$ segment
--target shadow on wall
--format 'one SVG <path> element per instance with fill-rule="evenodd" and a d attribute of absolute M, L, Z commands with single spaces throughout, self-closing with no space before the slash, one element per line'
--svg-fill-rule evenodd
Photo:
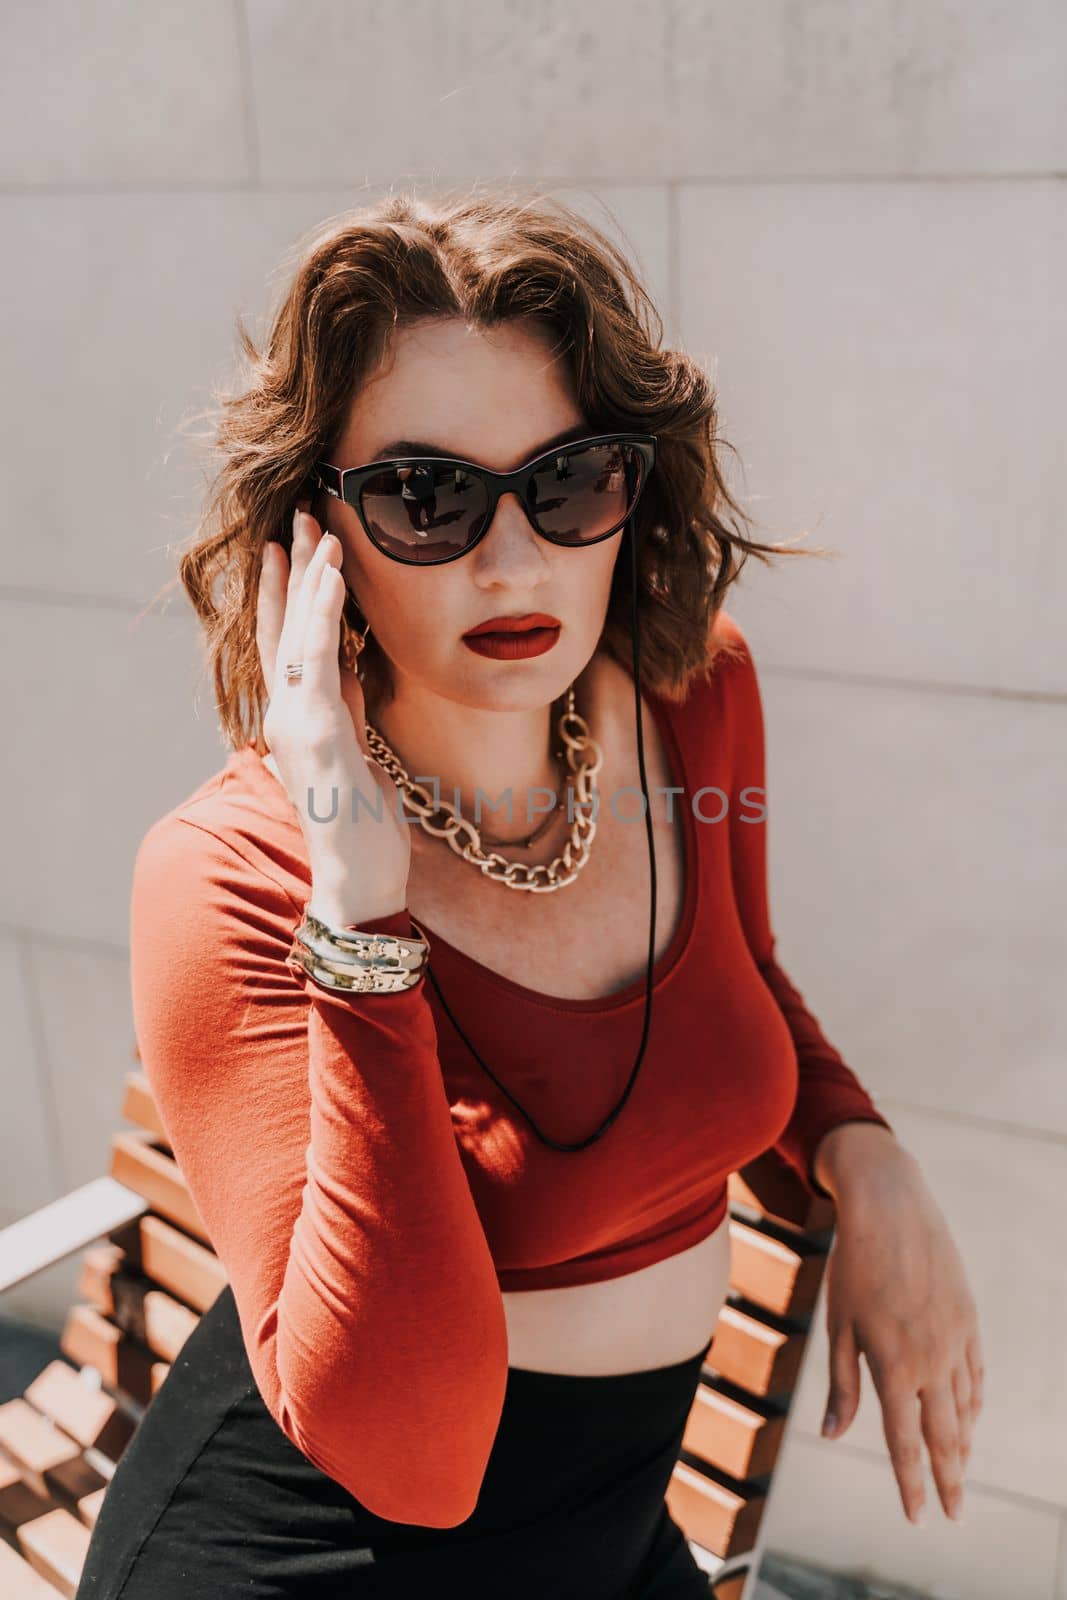
<path fill-rule="evenodd" d="M 884 1580 L 867 1580 L 858 1576 L 828 1573 L 783 1556 L 767 1553 L 762 1558 L 754 1600 L 931 1600 L 928 1596 L 918 1590 L 893 1586 Z"/>
<path fill-rule="evenodd" d="M 19 1397 L 49 1362 L 61 1356 L 58 1336 L 36 1325 L 5 1317 L 0 1317 L 0 1404 Z"/>

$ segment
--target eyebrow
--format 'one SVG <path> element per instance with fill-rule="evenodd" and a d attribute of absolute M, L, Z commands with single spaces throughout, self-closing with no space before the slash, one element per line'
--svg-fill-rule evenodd
<path fill-rule="evenodd" d="M 383 445 L 369 461 L 375 462 L 413 455 L 444 456 L 456 459 L 471 459 L 435 443 L 408 439 L 394 439 Z M 586 422 L 573 425 L 535 447 L 527 458 L 529 460 L 558 446 L 589 436 L 594 432 Z"/>

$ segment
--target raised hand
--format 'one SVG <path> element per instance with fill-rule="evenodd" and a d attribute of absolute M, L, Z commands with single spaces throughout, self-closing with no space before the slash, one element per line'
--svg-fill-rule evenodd
<path fill-rule="evenodd" d="M 341 572 L 342 548 L 335 536 L 323 532 L 314 516 L 300 509 L 295 512 L 291 562 L 275 540 L 265 546 L 257 600 L 257 645 L 269 701 L 262 728 L 287 793 L 296 810 L 308 846 L 313 890 L 308 909 L 326 921 L 343 926 L 395 912 L 405 906 L 411 855 L 411 835 L 393 781 L 373 759 L 366 736 L 363 688 L 355 672 L 342 672 L 338 660 L 345 585 Z M 290 684 L 285 677 L 286 663 L 303 662 L 302 678 Z"/>

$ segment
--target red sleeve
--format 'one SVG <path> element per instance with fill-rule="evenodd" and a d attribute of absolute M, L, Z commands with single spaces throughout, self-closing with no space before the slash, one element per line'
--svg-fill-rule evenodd
<path fill-rule="evenodd" d="M 729 810 L 732 873 L 737 907 L 749 948 L 788 1025 L 796 1049 L 799 1078 L 797 1100 L 787 1126 L 772 1147 L 816 1193 L 827 1195 L 815 1178 L 813 1163 L 819 1141 L 831 1129 L 846 1122 L 869 1121 L 894 1130 L 834 1046 L 827 1040 L 801 994 L 775 958 L 776 941 L 770 921 L 767 886 L 767 841 L 764 722 L 756 669 L 744 635 L 733 618 L 726 618 L 722 628 L 732 659 L 725 659 L 716 667 L 728 677 L 728 713 L 733 761 Z"/>
<path fill-rule="evenodd" d="M 377 1516 L 441 1529 L 459 1524 L 472 1513 L 500 1418 L 507 1376 L 507 1332 L 496 1272 L 457 1149 L 423 974 L 415 988 L 388 994 L 334 994 L 285 965 L 303 909 L 233 844 L 172 813 L 152 826 L 136 853 L 131 900 L 131 978 L 135 1028 L 145 1069 L 179 1166 L 230 1281 L 252 1370 L 264 1402 L 288 1439 Z M 384 931 L 412 933 L 407 911 L 363 924 Z"/>

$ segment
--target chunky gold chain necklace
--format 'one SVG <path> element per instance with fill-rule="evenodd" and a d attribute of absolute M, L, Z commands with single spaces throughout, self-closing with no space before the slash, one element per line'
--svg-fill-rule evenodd
<path fill-rule="evenodd" d="M 527 869 L 482 849 L 478 832 L 449 806 L 434 802 L 425 790 L 413 782 L 377 730 L 365 722 L 369 745 L 383 768 L 393 776 L 406 803 L 429 832 L 447 838 L 451 847 L 462 857 L 510 887 L 546 892 L 572 881 L 588 857 L 589 846 L 596 831 L 594 817 L 584 818 L 582 812 L 563 856 L 545 867 Z M 578 1153 L 598 1141 L 615 1122 L 629 1098 L 646 1051 L 651 1023 L 655 945 L 654 936 L 657 892 L 655 849 L 644 757 L 640 694 L 637 542 L 632 524 L 628 524 L 631 577 L 631 628 L 637 755 L 644 801 L 650 877 L 649 939 L 646 966 L 644 1023 L 633 1066 L 619 1101 L 592 1134 L 579 1141 L 556 1141 L 542 1131 L 536 1121 L 486 1063 L 460 1025 L 441 990 L 431 962 L 426 961 L 426 973 L 453 1028 L 487 1076 L 526 1119 L 539 1141 L 562 1153 Z M 583 719 L 574 710 L 573 685 L 559 724 L 570 767 L 577 775 L 577 788 L 581 802 L 595 801 L 597 791 L 591 780 L 602 766 L 602 753 Z M 342 663 L 358 673 L 358 659 L 370 631 L 368 623 L 361 633 L 347 624 L 342 612 Z M 441 809 L 450 820 L 439 830 L 427 823 Z M 456 841 L 459 834 L 466 834 L 466 844 Z M 582 757 L 591 751 L 594 759 L 585 762 Z M 578 731 L 569 734 L 568 724 Z M 547 882 L 530 881 L 543 877 Z"/>
<path fill-rule="evenodd" d="M 549 863 L 531 866 L 508 860 L 496 850 L 484 850 L 480 831 L 443 797 L 435 800 L 429 789 L 412 779 L 378 730 L 367 721 L 366 730 L 372 755 L 398 786 L 405 808 L 417 816 L 423 829 L 432 836 L 446 839 L 453 851 L 495 881 L 513 889 L 537 893 L 553 892 L 572 883 L 588 860 L 591 844 L 597 830 L 595 818 L 597 787 L 593 780 L 603 765 L 603 753 L 583 717 L 575 709 L 573 684 L 567 692 L 567 702 L 557 724 L 576 799 L 570 836 L 561 854 Z M 527 846 L 549 826 L 557 806 L 542 828 L 516 845 Z M 434 819 L 443 814 L 443 823 Z"/>

